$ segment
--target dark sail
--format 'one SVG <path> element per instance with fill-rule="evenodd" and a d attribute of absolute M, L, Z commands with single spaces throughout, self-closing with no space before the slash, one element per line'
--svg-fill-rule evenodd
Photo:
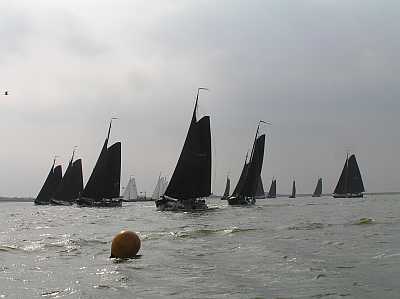
<path fill-rule="evenodd" d="M 89 179 L 81 195 L 83 197 L 99 200 L 103 198 L 103 189 L 105 185 L 106 181 L 107 154 L 107 150 L 108 138 L 104 142 L 101 152 L 93 170 Z"/>
<path fill-rule="evenodd" d="M 104 189 L 104 193 L 103 198 L 116 198 L 120 196 L 120 187 L 121 165 L 121 143 L 117 142 L 108 148 L 107 153 L 107 157 L 106 180 L 106 184 Z"/>
<path fill-rule="evenodd" d="M 66 171 L 58 187 L 56 193 L 55 191 L 54 199 L 59 201 L 72 202 L 77 199 L 79 195 L 83 188 L 81 159 L 77 160 L 72 164 L 72 158 L 68 166 Z"/>
<path fill-rule="evenodd" d="M 348 168 L 348 159 L 347 157 L 342 171 L 338 182 L 334 190 L 334 194 L 346 194 L 347 192 L 347 184 L 346 179 L 348 175 L 347 176 Z"/>
<path fill-rule="evenodd" d="M 73 164 L 72 169 L 73 175 L 72 173 L 73 181 L 73 188 L 74 192 L 71 192 L 72 198 L 76 199 L 77 198 L 79 197 L 82 192 L 83 188 L 83 178 L 82 165 L 82 161 L 81 159 L 77 159 Z"/>
<path fill-rule="evenodd" d="M 225 189 L 223 196 L 223 198 L 227 198 L 229 196 L 230 190 L 230 181 L 229 177 L 227 177 Z"/>
<path fill-rule="evenodd" d="M 292 193 L 290 197 L 291 198 L 295 198 L 296 196 L 296 188 L 295 181 L 293 181 L 292 189 Z"/>
<path fill-rule="evenodd" d="M 71 188 L 72 176 L 72 159 L 71 159 L 66 170 L 64 175 L 54 195 L 54 199 L 66 201 L 71 201 L 72 199 L 73 198 L 69 198 L 69 194 L 68 194 Z"/>
<path fill-rule="evenodd" d="M 319 178 L 314 192 L 312 196 L 315 197 L 320 197 L 322 193 L 322 178 Z"/>
<path fill-rule="evenodd" d="M 350 157 L 346 157 L 346 161 L 338 182 L 336 187 L 334 191 L 334 197 L 362 197 L 362 192 L 365 191 L 360 171 L 358 165 L 356 161 L 355 155 L 351 155 Z"/>
<path fill-rule="evenodd" d="M 267 197 L 270 198 L 276 198 L 276 181 L 274 178 L 271 183 L 271 184 Z"/>
<path fill-rule="evenodd" d="M 256 195 L 257 185 L 258 185 L 261 172 L 262 168 L 264 154 L 265 140 L 265 133 L 256 139 L 253 147 L 253 151 L 250 160 L 247 173 L 244 184 L 243 193 L 244 196 L 253 197 Z"/>
<path fill-rule="evenodd" d="M 175 169 L 165 193 L 166 196 L 177 199 L 191 199 L 195 198 L 206 197 L 211 194 L 211 143 L 210 120 L 209 116 L 205 116 L 198 121 L 196 121 L 196 117 L 197 99 L 192 118 L 183 148 Z"/>
<path fill-rule="evenodd" d="M 247 162 L 246 164 L 247 159 L 247 155 L 246 157 L 245 164 L 244 165 L 240 176 L 237 184 L 233 192 L 232 196 L 237 196 L 244 193 L 243 192 L 244 185 L 246 178 L 249 164 Z"/>
<path fill-rule="evenodd" d="M 40 191 L 35 200 L 36 203 L 36 201 L 41 202 L 49 202 L 51 195 L 50 196 L 51 190 L 50 192 L 53 179 L 54 165 L 55 164 L 53 164 L 43 185 Z"/>
<path fill-rule="evenodd" d="M 259 176 L 258 183 L 257 182 L 256 196 L 261 198 L 265 198 L 265 192 L 264 190 L 262 181 L 261 176 Z"/>
<path fill-rule="evenodd" d="M 358 165 L 356 161 L 355 155 L 351 155 L 349 159 L 348 160 L 348 193 L 355 194 L 360 193 L 365 191 L 360 171 Z"/>
<path fill-rule="evenodd" d="M 53 181 L 52 194 L 50 195 L 54 195 L 55 192 L 62 179 L 62 169 L 61 165 L 59 165 L 54 168 L 53 179 L 55 180 Z"/>
<path fill-rule="evenodd" d="M 54 194 L 61 180 L 62 176 L 62 172 L 61 165 L 54 167 L 54 161 L 53 164 L 43 185 L 38 195 L 35 200 L 35 203 L 43 203 L 41 204 L 49 203 L 51 198 Z"/>
<path fill-rule="evenodd" d="M 122 206 L 122 199 L 119 195 L 120 189 L 121 159 L 121 143 L 119 142 L 114 143 L 111 147 L 107 148 L 112 122 L 113 118 L 112 118 L 109 126 L 108 133 L 99 156 L 92 173 L 83 191 L 77 200 L 77 204 L 81 206 L 100 207 L 117 207 Z"/>

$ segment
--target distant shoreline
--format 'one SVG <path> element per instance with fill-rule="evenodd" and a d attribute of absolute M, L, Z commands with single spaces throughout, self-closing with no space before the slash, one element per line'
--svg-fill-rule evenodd
<path fill-rule="evenodd" d="M 400 191 L 396 191 L 394 192 L 366 192 L 362 194 L 369 196 L 367 195 L 399 195 L 400 193 Z M 312 196 L 311 192 L 310 194 L 296 194 L 296 197 L 312 197 Z M 290 196 L 290 194 L 277 194 L 277 197 L 286 197 Z M 332 196 L 332 193 L 324 193 L 326 194 L 321 194 L 321 196 Z"/>
<path fill-rule="evenodd" d="M 16 197 L 0 197 L 0 202 L 33 202 L 34 200 L 34 198 Z"/>

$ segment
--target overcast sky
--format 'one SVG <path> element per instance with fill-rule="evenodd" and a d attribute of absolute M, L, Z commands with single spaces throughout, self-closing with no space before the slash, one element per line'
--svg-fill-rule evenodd
<path fill-rule="evenodd" d="M 296 179 L 298 193 L 312 193 L 319 175 L 324 179 L 324 192 L 332 192 L 344 163 L 346 150 L 356 154 L 367 191 L 400 191 L 400 82 L 400 2 L 396 0 L 375 1 L 363 0 L 274 0 L 210 1 L 58 0 L 6 0 L 0 2 L 0 90 L 10 90 L 10 96 L 0 96 L 0 196 L 37 196 L 56 153 L 65 167 L 74 146 L 78 146 L 77 156 L 83 159 L 84 181 L 88 179 L 104 140 L 109 119 L 114 116 L 120 117 L 113 124 L 111 142 L 122 141 L 122 185 L 126 185 L 129 175 L 134 175 L 140 191 L 152 192 L 159 172 L 171 176 L 182 147 L 191 116 L 197 86 L 209 87 L 210 91 L 201 94 L 199 113 L 210 115 L 213 140 L 213 192 L 223 192 L 226 175 L 229 171 L 234 185 L 237 181 L 246 151 L 251 147 L 257 123 L 261 119 L 272 122 L 272 126 L 262 128 L 267 135 L 266 148 L 262 176 L 267 190 L 273 175 L 277 178 L 278 193 L 290 193 L 292 179 Z"/>

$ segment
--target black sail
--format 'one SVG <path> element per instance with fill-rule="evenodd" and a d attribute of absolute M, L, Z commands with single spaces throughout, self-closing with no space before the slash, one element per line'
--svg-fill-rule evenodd
<path fill-rule="evenodd" d="M 69 197 L 69 193 L 71 189 L 72 185 L 72 164 L 73 166 L 72 159 L 71 159 L 66 170 L 64 175 L 62 178 L 61 182 L 57 188 L 57 189 L 54 195 L 54 199 L 59 200 L 68 201 L 72 201 L 72 198 Z"/>
<path fill-rule="evenodd" d="M 73 164 L 72 168 L 73 176 L 72 174 L 73 180 L 73 187 L 72 198 L 75 199 L 79 197 L 82 192 L 83 188 L 83 178 L 82 165 L 82 161 L 81 159 L 77 159 Z"/>
<path fill-rule="evenodd" d="M 106 181 L 107 156 L 107 151 L 108 137 L 104 143 L 101 151 L 97 161 L 89 179 L 81 195 L 83 197 L 99 200 L 103 199 L 103 191 Z"/>
<path fill-rule="evenodd" d="M 346 194 L 347 192 L 347 182 L 346 182 L 348 174 L 347 175 L 348 169 L 348 160 L 347 157 L 342 171 L 338 182 L 334 190 L 334 194 Z"/>
<path fill-rule="evenodd" d="M 247 171 L 248 171 L 249 164 L 245 162 L 245 163 L 243 167 L 242 171 L 237 184 L 233 192 L 232 196 L 237 196 L 243 194 L 243 190 L 247 175 Z"/>
<path fill-rule="evenodd" d="M 51 195 L 54 195 L 55 192 L 62 179 L 62 169 L 61 165 L 59 165 L 54 168 L 53 178 L 54 177 L 53 185 L 51 189 Z"/>
<path fill-rule="evenodd" d="M 54 163 L 53 163 L 41 189 L 40 190 L 35 200 L 35 202 L 45 203 L 49 203 L 50 199 L 54 192 L 54 167 Z"/>
<path fill-rule="evenodd" d="M 276 181 L 274 178 L 271 183 L 271 184 L 267 197 L 270 198 L 275 198 L 276 196 Z"/>
<path fill-rule="evenodd" d="M 80 193 L 83 188 L 82 169 L 81 158 L 72 163 L 72 158 L 68 166 L 66 171 L 54 195 L 54 199 L 67 202 L 72 202 L 78 198 Z"/>
<path fill-rule="evenodd" d="M 229 196 L 230 190 L 230 181 L 229 177 L 227 177 L 225 189 L 223 196 L 225 198 Z"/>
<path fill-rule="evenodd" d="M 251 156 L 247 173 L 245 180 L 243 191 L 243 195 L 249 197 L 253 197 L 256 195 L 257 187 L 261 173 L 263 161 L 265 144 L 265 134 L 258 137 L 255 141 L 253 148 L 253 152 Z"/>
<path fill-rule="evenodd" d="M 348 160 L 348 193 L 355 194 L 360 193 L 365 191 L 359 168 L 356 160 L 355 155 L 351 155 L 349 159 Z"/>
<path fill-rule="evenodd" d="M 165 195 L 176 199 L 188 199 L 206 197 L 211 194 L 211 143 L 210 120 L 209 116 L 205 116 L 198 121 L 196 121 L 196 113 L 197 101 L 195 107 L 190 125 L 183 148 L 168 186 L 165 192 Z"/>
<path fill-rule="evenodd" d="M 258 183 L 257 182 L 256 196 L 263 197 L 265 196 L 265 192 L 264 190 L 262 181 L 261 176 L 259 176 Z"/>
<path fill-rule="evenodd" d="M 319 178 L 314 192 L 313 195 L 313 197 L 317 197 L 321 196 L 322 192 L 322 178 Z"/>
<path fill-rule="evenodd" d="M 116 198 L 120 196 L 120 188 L 121 166 L 121 142 L 117 142 L 108 148 L 107 153 L 106 181 L 106 184 L 104 190 L 104 198 Z"/>

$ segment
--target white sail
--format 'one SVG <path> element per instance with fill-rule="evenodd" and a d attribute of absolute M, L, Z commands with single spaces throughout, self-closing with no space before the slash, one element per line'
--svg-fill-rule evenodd
<path fill-rule="evenodd" d="M 156 186 L 153 193 L 152 198 L 153 200 L 157 200 L 161 197 L 160 196 L 164 195 L 164 194 L 166 190 L 168 185 L 168 180 L 167 182 L 166 177 L 159 176 Z"/>
<path fill-rule="evenodd" d="M 124 200 L 130 201 L 131 200 L 137 200 L 138 196 L 136 184 L 135 179 L 132 177 L 131 177 L 124 191 L 123 196 Z"/>
<path fill-rule="evenodd" d="M 152 199 L 155 200 L 159 199 L 160 195 L 161 183 L 161 179 L 162 179 L 159 175 L 158 181 L 157 179 L 157 183 L 152 195 Z"/>
<path fill-rule="evenodd" d="M 160 195 L 163 195 L 164 194 L 166 190 L 168 185 L 168 181 L 167 181 L 166 177 L 162 177 L 162 181 L 160 191 Z"/>

